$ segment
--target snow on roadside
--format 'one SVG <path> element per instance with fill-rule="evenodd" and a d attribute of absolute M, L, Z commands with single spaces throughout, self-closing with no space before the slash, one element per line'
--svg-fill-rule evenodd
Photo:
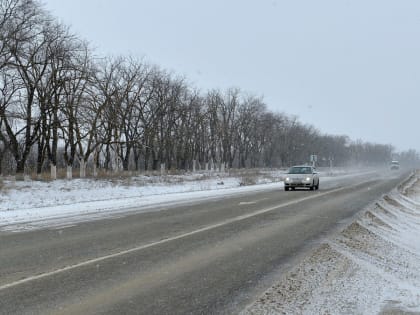
<path fill-rule="evenodd" d="M 151 207 L 200 200 L 210 197 L 216 197 L 249 191 L 250 187 L 240 187 L 240 178 L 215 176 L 211 178 L 202 180 L 188 176 L 181 178 L 177 176 L 170 179 L 154 178 L 152 183 L 149 179 L 132 178 L 128 180 L 98 180 L 90 179 L 58 180 L 53 182 L 37 181 L 4 181 L 5 188 L 0 196 L 0 231 L 19 231 L 32 230 L 47 227 L 57 227 L 71 225 L 81 222 L 110 217 L 115 217 L 122 213 L 135 209 L 136 212 L 151 211 Z M 257 185 L 251 189 L 276 189 L 283 187 L 279 181 L 269 184 Z"/>
<path fill-rule="evenodd" d="M 138 176 L 121 179 L 96 180 L 92 179 L 82 179 L 47 181 L 18 181 L 4 180 L 0 198 L 0 231 L 22 231 L 38 229 L 47 227 L 56 228 L 108 217 L 117 217 L 131 211 L 139 212 L 154 211 L 157 206 L 162 207 L 212 198 L 218 198 L 235 194 L 245 194 L 252 191 L 283 189 L 283 182 L 284 170 L 237 172 L 233 175 L 226 173 L 201 173 L 166 176 Z M 358 176 L 372 170 L 352 170 L 334 169 L 333 173 L 321 171 L 322 181 L 326 182 L 337 177 Z M 257 185 L 241 186 L 241 182 L 250 178 Z"/>
<path fill-rule="evenodd" d="M 391 192 L 366 209 L 357 220 L 344 229 L 341 233 L 327 240 L 287 274 L 281 281 L 268 290 L 254 303 L 241 313 L 242 315 L 259 314 L 400 314 L 404 312 L 420 312 L 420 242 L 420 186 L 419 173 L 403 186 Z"/>

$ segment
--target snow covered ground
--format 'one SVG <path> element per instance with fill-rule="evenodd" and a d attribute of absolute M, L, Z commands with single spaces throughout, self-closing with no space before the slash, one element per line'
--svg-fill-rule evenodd
<path fill-rule="evenodd" d="M 417 173 L 408 181 L 364 210 L 355 221 L 338 234 L 328 239 L 294 268 L 279 282 L 268 290 L 252 305 L 243 311 L 242 315 L 259 314 L 420 314 L 420 174 Z"/>
<path fill-rule="evenodd" d="M 75 224 L 79 222 L 111 217 L 121 216 L 130 211 L 141 212 L 152 211 L 167 206 L 176 204 L 189 203 L 210 198 L 219 198 L 235 194 L 245 194 L 251 191 L 282 189 L 284 170 L 259 171 L 227 173 L 201 173 L 166 176 L 137 176 L 128 178 L 98 179 L 82 179 L 47 181 L 23 181 L 3 180 L 3 187 L 0 192 L 0 231 L 24 231 L 48 227 L 57 228 Z M 356 170 L 334 169 L 333 172 L 320 170 L 320 175 L 324 182 L 336 177 L 355 176 L 367 170 Z M 240 185 L 246 183 L 245 187 Z"/>

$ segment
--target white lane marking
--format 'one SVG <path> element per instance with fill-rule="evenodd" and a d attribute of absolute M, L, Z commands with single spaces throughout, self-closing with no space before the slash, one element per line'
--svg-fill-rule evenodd
<path fill-rule="evenodd" d="M 360 185 L 371 181 L 366 181 L 364 182 L 339 188 L 325 192 L 312 195 L 267 208 L 233 218 L 186 233 L 147 244 L 136 247 L 112 254 L 107 255 L 89 260 L 69 266 L 64 267 L 56 270 L 29 277 L 0 286 L 0 291 L 26 283 L 44 278 L 81 267 L 97 263 L 102 261 L 149 248 L 172 241 L 177 240 L 213 229 L 229 224 L 247 219 L 256 216 L 305 201 L 313 199 L 351 188 L 360 186 Z"/>
<path fill-rule="evenodd" d="M 243 201 L 245 202 L 241 202 L 237 205 L 247 205 L 258 204 L 256 203 L 269 199 L 267 198 L 264 198 L 260 199 L 252 201 L 247 201 L 249 202 Z"/>
<path fill-rule="evenodd" d="M 240 202 L 239 205 L 250 205 L 255 204 L 258 202 L 256 201 L 252 201 L 250 202 Z"/>
<path fill-rule="evenodd" d="M 57 230 L 66 229 L 72 227 L 77 226 L 76 224 L 72 224 L 70 225 L 66 225 L 56 226 L 52 228 L 49 229 L 51 230 Z"/>

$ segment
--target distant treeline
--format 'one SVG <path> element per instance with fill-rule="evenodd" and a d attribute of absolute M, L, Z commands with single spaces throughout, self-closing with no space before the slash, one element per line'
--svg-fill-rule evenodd
<path fill-rule="evenodd" d="M 349 164 L 372 165 L 388 163 L 396 154 L 392 146 L 351 140 L 346 136 L 324 135 L 313 126 L 304 124 L 286 113 L 274 113 L 268 109 L 262 98 L 247 94 L 238 89 L 199 91 L 185 80 L 156 66 L 131 57 L 97 58 L 87 42 L 71 32 L 67 26 L 60 23 L 45 10 L 38 0 L 0 0 L 0 154 L 2 173 L 42 172 L 48 167 L 66 167 L 71 171 L 72 166 L 80 168 L 83 177 L 88 162 L 94 169 L 117 170 L 156 170 L 163 166 L 167 169 L 186 169 L 223 166 L 229 168 L 260 167 L 281 167 L 308 162 L 310 155 L 317 154 L 319 165 L 329 165 L 329 161 L 341 166 Z M 418 152 L 410 151 L 399 154 L 401 159 L 411 164 L 419 162 Z"/>

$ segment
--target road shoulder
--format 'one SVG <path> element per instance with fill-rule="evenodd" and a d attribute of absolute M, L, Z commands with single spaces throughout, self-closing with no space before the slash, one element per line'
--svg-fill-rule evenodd
<path fill-rule="evenodd" d="M 358 214 L 358 218 L 339 233 L 329 238 L 289 272 L 278 282 L 261 295 L 255 302 L 242 311 L 240 315 L 259 314 L 373 314 L 420 314 L 420 277 L 417 272 L 420 265 L 420 247 L 416 241 L 420 235 L 420 186 L 419 173 L 396 189 L 384 196 Z"/>

